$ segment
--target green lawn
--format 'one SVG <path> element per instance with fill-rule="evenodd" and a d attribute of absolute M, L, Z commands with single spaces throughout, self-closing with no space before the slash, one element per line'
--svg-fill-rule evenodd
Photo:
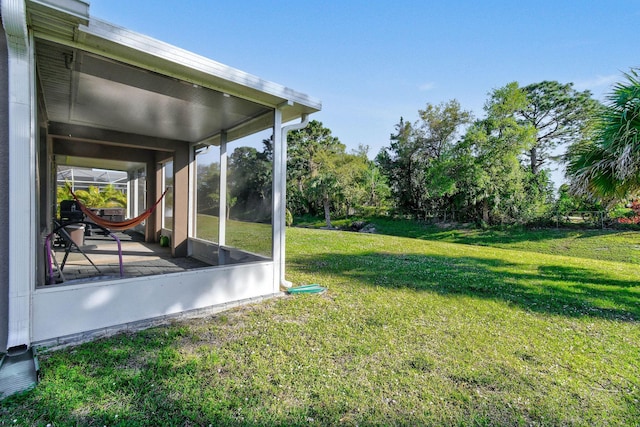
<path fill-rule="evenodd" d="M 417 230 L 412 238 L 293 228 L 288 230 L 288 278 L 298 284 L 319 283 L 329 288 L 325 294 L 284 297 L 237 309 L 206 319 L 186 321 L 133 334 L 122 335 L 42 356 L 42 382 L 33 392 L 3 401 L 0 425 L 315 425 L 608 425 L 637 425 L 640 418 L 640 291 L 637 279 L 637 259 L 617 247 L 637 244 L 638 233 L 605 233 L 580 237 L 572 236 L 508 235 L 492 237 L 463 230 L 438 237 L 436 231 Z"/>
<path fill-rule="evenodd" d="M 640 264 L 640 233 L 636 231 L 626 231 L 594 229 L 561 229 L 551 228 L 530 230 L 517 228 L 504 230 L 495 229 L 459 228 L 448 229 L 433 225 L 427 225 L 414 222 L 381 218 L 377 218 L 372 221 L 377 226 L 378 232 L 385 234 L 423 239 L 521 250 L 586 258 L 627 262 Z"/>
<path fill-rule="evenodd" d="M 231 220 L 227 220 L 226 245 L 241 249 L 250 252 L 268 257 L 272 257 L 272 228 L 270 224 Z M 213 242 L 219 242 L 218 231 L 219 220 L 217 216 L 198 214 L 197 224 L 197 237 Z"/>

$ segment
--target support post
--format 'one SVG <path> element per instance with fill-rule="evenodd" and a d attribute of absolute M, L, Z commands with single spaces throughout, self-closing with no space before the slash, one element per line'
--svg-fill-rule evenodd
<path fill-rule="evenodd" d="M 196 237 L 197 223 L 197 168 L 196 151 L 193 145 L 189 145 L 189 181 L 188 204 L 188 237 Z M 187 252 L 192 253 L 192 249 L 190 246 Z"/>
<path fill-rule="evenodd" d="M 173 257 L 184 257 L 188 255 L 188 219 L 189 209 L 188 205 L 189 183 L 189 146 L 185 144 L 183 147 L 179 147 L 174 153 L 173 172 L 174 172 L 173 205 L 173 224 L 171 244 Z"/>
<path fill-rule="evenodd" d="M 273 153 L 273 186 L 272 237 L 274 270 L 273 287 L 273 293 L 279 292 L 280 286 L 280 280 L 284 275 L 284 248 L 283 243 L 285 236 L 285 213 L 283 185 L 284 179 L 283 155 L 286 162 L 286 153 L 283 153 L 282 120 L 282 111 L 277 107 L 274 112 Z"/>
<path fill-rule="evenodd" d="M 219 265 L 225 265 L 228 261 L 228 252 L 222 247 L 226 245 L 226 229 L 227 207 L 227 133 L 223 130 L 220 135 L 220 167 L 219 190 L 219 219 L 218 242 L 219 247 L 218 254 L 218 261 Z"/>
<path fill-rule="evenodd" d="M 145 209 L 155 202 L 161 193 L 157 192 L 161 190 L 161 184 L 162 180 L 158 178 L 160 174 L 158 170 L 157 162 L 154 160 L 146 161 L 145 174 L 146 196 L 145 201 L 146 205 L 144 207 Z M 145 242 L 158 242 L 160 233 L 161 225 L 160 220 L 162 208 L 158 207 L 145 222 Z"/>
<path fill-rule="evenodd" d="M 154 175 L 153 187 L 151 187 L 152 183 L 151 180 L 148 184 L 151 188 L 155 188 L 155 192 L 153 195 L 157 199 L 158 196 L 164 192 L 164 170 L 162 164 L 163 159 L 156 152 L 156 157 L 153 166 Z M 164 213 L 163 206 L 168 200 L 164 199 L 161 205 L 154 212 L 151 217 L 153 220 L 153 241 L 158 242 L 161 235 Z M 148 194 L 147 199 L 147 206 L 151 205 L 148 203 L 154 203 Z"/>

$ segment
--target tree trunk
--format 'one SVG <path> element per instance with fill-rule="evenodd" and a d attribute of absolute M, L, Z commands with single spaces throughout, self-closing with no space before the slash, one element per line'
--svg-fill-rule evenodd
<path fill-rule="evenodd" d="M 531 171 L 534 176 L 538 174 L 538 163 L 537 148 L 538 147 L 534 146 L 530 149 L 530 163 Z"/>
<path fill-rule="evenodd" d="M 489 223 L 489 205 L 487 199 L 484 199 L 482 202 L 482 214 L 483 222 L 488 225 Z"/>
<path fill-rule="evenodd" d="M 325 193 L 323 197 L 323 203 L 325 219 L 327 228 L 331 229 L 332 227 L 330 217 L 330 200 L 328 194 Z"/>

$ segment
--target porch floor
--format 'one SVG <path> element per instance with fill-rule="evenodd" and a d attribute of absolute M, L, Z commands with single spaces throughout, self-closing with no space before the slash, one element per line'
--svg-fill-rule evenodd
<path fill-rule="evenodd" d="M 190 257 L 172 257 L 170 248 L 153 243 L 145 243 L 141 235 L 133 232 L 115 233 L 121 242 L 124 272 L 124 277 L 135 277 L 165 274 L 210 267 L 211 265 Z M 79 251 L 71 250 L 63 270 L 64 281 L 58 284 L 73 283 L 98 279 L 105 276 L 115 278 L 120 277 L 120 271 L 117 248 L 117 244 L 111 237 L 98 234 L 84 237 L 83 250 L 100 271 L 99 273 Z M 64 247 L 54 247 L 54 254 L 59 265 L 62 261 L 65 251 Z"/>

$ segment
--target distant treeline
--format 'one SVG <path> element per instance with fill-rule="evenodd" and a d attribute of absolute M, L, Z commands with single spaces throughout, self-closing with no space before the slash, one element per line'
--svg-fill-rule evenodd
<path fill-rule="evenodd" d="M 571 85 L 548 80 L 522 87 L 515 82 L 489 92 L 482 118 L 475 118 L 455 100 L 435 105 L 428 103 L 418 113 L 418 120 L 411 122 L 400 118 L 387 145 L 371 161 L 365 145 L 351 152 L 319 121 L 311 121 L 308 127 L 288 134 L 287 208 L 294 216 L 323 215 L 329 227 L 333 216 L 403 215 L 419 219 L 435 217 L 489 225 L 550 222 L 560 214 L 578 210 L 598 211 L 615 206 L 618 212 L 635 196 L 640 185 L 640 150 L 632 150 L 622 172 L 616 165 L 625 149 L 625 141 L 638 147 L 640 113 L 640 92 L 636 73 L 632 70 L 626 81 L 615 86 L 606 106 L 595 100 L 589 91 L 578 91 Z M 229 158 L 229 204 L 232 213 L 239 212 L 265 221 L 270 219 L 272 147 L 270 140 L 264 140 L 262 151 L 246 147 L 237 148 Z M 216 209 L 217 164 L 199 170 L 199 193 L 212 196 L 199 198 L 199 209 Z M 567 165 L 567 181 L 556 195 L 550 178 L 551 168 L 559 163 Z"/>

